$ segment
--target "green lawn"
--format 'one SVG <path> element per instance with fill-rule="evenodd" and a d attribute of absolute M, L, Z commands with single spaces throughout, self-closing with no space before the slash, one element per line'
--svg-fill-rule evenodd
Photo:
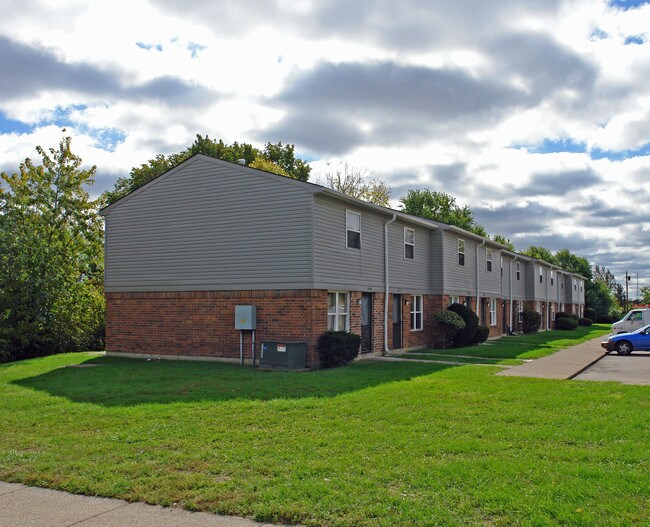
<path fill-rule="evenodd" d="M 536 359 L 553 353 L 561 349 L 611 333 L 611 324 L 595 324 L 588 327 L 581 326 L 572 331 L 554 330 L 540 332 L 528 335 L 507 336 L 496 340 L 491 340 L 477 346 L 447 349 L 433 349 L 419 350 L 402 354 L 403 357 L 426 358 L 413 355 L 429 355 L 431 359 L 436 359 L 436 355 L 446 356 L 440 360 L 454 360 L 452 355 L 458 355 L 494 359 L 512 359 L 497 363 L 502 364 L 513 364 L 522 363 L 521 359 Z"/>
<path fill-rule="evenodd" d="M 414 362 L 388 363 L 362 362 L 336 370 L 295 373 L 269 372 L 235 365 L 118 359 L 71 353 L 0 366 L 0 479 L 85 493 L 244 516 L 266 521 L 335 526 L 441 526 L 648 525 L 650 505 L 650 388 L 606 383 L 494 377 L 499 368 L 479 366 L 447 366 Z M 84 368 L 64 367 L 81 363 L 98 365 Z"/>

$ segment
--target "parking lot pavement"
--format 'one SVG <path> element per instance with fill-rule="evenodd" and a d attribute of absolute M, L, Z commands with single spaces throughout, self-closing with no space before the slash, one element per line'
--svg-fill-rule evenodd
<path fill-rule="evenodd" d="M 646 352 L 636 352 L 627 356 L 620 356 L 616 354 L 610 354 L 605 356 L 593 365 L 573 379 L 577 380 L 606 381 L 617 381 L 625 384 L 650 385 L 650 353 Z"/>

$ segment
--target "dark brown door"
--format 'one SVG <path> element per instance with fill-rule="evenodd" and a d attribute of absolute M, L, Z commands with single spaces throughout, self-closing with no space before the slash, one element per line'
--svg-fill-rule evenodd
<path fill-rule="evenodd" d="M 393 335 L 393 342 L 392 349 L 402 349 L 402 295 L 393 295 L 392 306 Z"/>
<path fill-rule="evenodd" d="M 363 293 L 361 300 L 361 352 L 368 352 L 372 351 L 372 293 Z"/>

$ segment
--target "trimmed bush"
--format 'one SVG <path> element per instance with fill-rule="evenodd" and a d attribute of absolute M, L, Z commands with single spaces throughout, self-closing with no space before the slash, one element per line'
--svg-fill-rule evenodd
<path fill-rule="evenodd" d="M 585 308 L 584 313 L 585 318 L 591 319 L 593 321 L 592 322 L 597 320 L 597 314 L 595 309 L 591 308 Z"/>
<path fill-rule="evenodd" d="M 479 344 L 484 342 L 488 339 L 489 335 L 489 326 L 479 325 L 473 339 L 472 344 Z"/>
<path fill-rule="evenodd" d="M 536 333 L 539 329 L 541 324 L 541 315 L 535 311 L 526 309 L 522 313 L 522 331 L 526 334 Z"/>
<path fill-rule="evenodd" d="M 566 312 L 561 311 L 556 314 L 556 319 L 561 318 L 569 318 L 575 320 L 577 323 L 578 317 L 578 316 L 574 314 Z"/>
<path fill-rule="evenodd" d="M 572 318 L 566 317 L 556 318 L 555 325 L 556 329 L 563 330 L 575 330 L 578 326 L 578 322 Z"/>
<path fill-rule="evenodd" d="M 446 309 L 445 311 L 439 312 L 434 315 L 434 319 L 439 327 L 440 340 L 439 344 L 443 349 L 447 347 L 451 344 L 456 333 L 461 329 L 465 327 L 465 321 L 456 313 Z"/>
<path fill-rule="evenodd" d="M 592 319 L 588 318 L 584 317 L 586 318 L 579 318 L 578 321 L 577 320 L 579 326 L 591 326 L 593 323 Z"/>
<path fill-rule="evenodd" d="M 321 335 L 318 341 L 317 351 L 320 362 L 320 366 L 324 368 L 333 367 L 349 364 L 356 358 L 359 352 L 361 337 L 353 333 L 342 331 L 327 331 Z"/>
<path fill-rule="evenodd" d="M 453 341 L 453 346 L 458 347 L 469 346 L 472 342 L 478 326 L 478 316 L 469 308 L 462 304 L 454 303 L 449 306 L 447 310 L 454 312 L 460 316 L 465 323 L 465 327 L 458 330 L 455 335 Z"/>
<path fill-rule="evenodd" d="M 596 318 L 598 323 L 603 323 L 612 324 L 614 321 L 614 317 L 613 317 L 610 315 L 602 315 Z"/>

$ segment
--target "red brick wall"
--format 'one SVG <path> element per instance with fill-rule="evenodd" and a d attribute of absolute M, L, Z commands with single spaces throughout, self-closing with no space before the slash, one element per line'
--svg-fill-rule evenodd
<path fill-rule="evenodd" d="M 257 309 L 256 356 L 259 356 L 259 343 L 264 340 L 306 341 L 308 351 L 308 363 L 314 365 L 317 338 L 327 329 L 327 291 L 309 290 L 281 290 L 277 291 L 240 291 L 224 292 L 204 291 L 188 292 L 106 293 L 106 351 L 146 354 L 158 356 L 173 355 L 238 359 L 240 331 L 235 329 L 234 311 L 236 305 L 255 305 Z M 244 333 L 244 355 L 247 360 L 251 357 L 251 331 Z"/>

